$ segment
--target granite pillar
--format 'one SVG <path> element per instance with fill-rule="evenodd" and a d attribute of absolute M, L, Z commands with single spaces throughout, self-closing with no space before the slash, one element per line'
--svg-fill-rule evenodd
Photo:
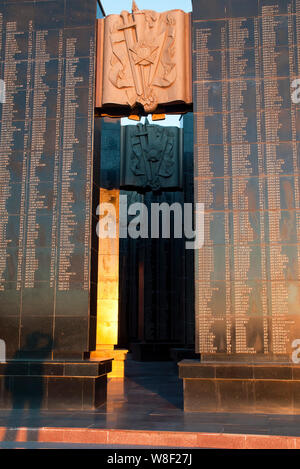
<path fill-rule="evenodd" d="M 119 343 L 120 337 L 120 328 L 122 311 L 120 307 L 119 263 L 119 213 L 120 159 L 120 119 L 104 117 L 96 119 L 97 125 L 101 126 L 101 133 L 99 169 L 99 191 L 100 197 L 98 202 L 111 204 L 114 208 L 110 213 L 110 221 L 115 224 L 116 236 L 112 238 L 103 238 L 99 237 L 98 242 L 99 253 L 98 258 L 97 291 L 97 328 L 96 345 L 90 357 L 95 360 L 113 358 L 112 370 L 109 374 L 109 378 L 124 378 L 124 364 L 127 354 L 126 344 L 120 347 Z M 99 209 L 100 219 L 109 214 Z M 104 230 L 107 230 L 107 226 L 103 226 Z"/>
<path fill-rule="evenodd" d="M 112 370 L 108 377 L 116 377 L 120 378 L 124 377 L 124 363 L 127 354 L 127 350 L 121 349 L 114 350 L 118 343 L 119 315 L 119 189 L 113 189 L 111 190 L 100 188 L 100 203 L 104 209 L 100 211 L 100 222 L 102 226 L 99 231 L 98 286 L 97 309 L 97 342 L 95 351 L 91 353 L 91 358 L 100 359 L 113 358 Z M 108 229 L 112 229 L 116 232 L 110 234 L 114 237 L 106 237 Z"/>
<path fill-rule="evenodd" d="M 98 195 L 94 190 L 99 184 L 99 171 L 96 164 L 99 153 L 93 158 L 94 136 L 94 112 L 96 0 L 3 1 L 0 6 L 0 74 L 6 85 L 6 101 L 0 105 L 0 174 L 1 184 L 0 207 L 0 338 L 5 341 L 7 364 L 0 367 L 0 407 L 14 406 L 16 396 L 21 406 L 36 392 L 41 408 L 91 408 L 104 403 L 106 392 L 106 375 L 110 368 L 110 361 L 91 364 L 88 359 L 90 350 L 95 348 L 96 330 L 95 276 L 97 272 L 95 261 L 98 257 L 95 208 Z M 72 397 L 69 401 L 63 398 L 71 393 Z"/>
<path fill-rule="evenodd" d="M 299 155 L 298 148 L 298 106 L 292 98 L 293 80 L 300 76 L 299 43 L 300 1 L 255 0 L 251 1 L 217 0 L 193 0 L 193 78 L 195 129 L 194 150 L 195 172 L 195 202 L 205 203 L 205 245 L 195 253 L 196 299 L 196 347 L 201 356 L 201 362 L 180 362 L 180 376 L 184 379 L 185 410 L 232 411 L 290 413 L 300 413 L 297 401 L 299 368 L 294 341 L 300 337 L 299 299 L 300 295 Z"/>

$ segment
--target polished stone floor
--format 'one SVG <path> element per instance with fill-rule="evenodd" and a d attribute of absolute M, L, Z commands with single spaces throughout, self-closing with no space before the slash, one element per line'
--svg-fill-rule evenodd
<path fill-rule="evenodd" d="M 61 411 L 57 412 L 43 411 L 0 410 L 0 427 L 28 427 L 32 428 L 51 427 L 73 427 L 80 428 L 169 431 L 186 432 L 230 433 L 300 436 L 300 416 L 282 415 L 211 413 L 183 413 L 183 401 L 182 382 L 178 378 L 177 366 L 171 362 L 160 362 L 144 363 L 128 360 L 126 364 L 126 379 L 110 379 L 108 386 L 108 403 L 95 411 Z"/>

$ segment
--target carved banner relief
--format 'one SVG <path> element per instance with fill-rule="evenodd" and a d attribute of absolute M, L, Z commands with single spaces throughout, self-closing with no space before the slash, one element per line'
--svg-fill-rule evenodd
<path fill-rule="evenodd" d="M 123 10 L 120 15 L 110 15 L 104 19 L 98 20 L 98 44 L 97 65 L 96 108 L 111 110 L 115 107 L 126 106 L 130 111 L 140 104 L 146 114 L 155 112 L 159 105 L 167 105 L 171 103 L 192 103 L 191 74 L 190 16 L 179 9 L 161 13 L 149 10 L 139 10 L 133 1 L 132 13 Z"/>

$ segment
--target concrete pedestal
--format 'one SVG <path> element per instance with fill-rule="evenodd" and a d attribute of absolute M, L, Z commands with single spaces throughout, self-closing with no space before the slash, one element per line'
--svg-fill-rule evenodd
<path fill-rule="evenodd" d="M 107 390 L 107 375 L 112 369 L 111 359 L 100 361 L 54 361 L 44 362 L 36 360 L 28 361 L 11 360 L 6 363 L 0 363 L 0 409 L 13 409 L 70 410 L 86 410 L 95 409 L 106 402 Z"/>
<path fill-rule="evenodd" d="M 179 377 L 183 379 L 184 397 L 184 410 L 188 412 L 218 412 L 292 414 L 300 414 L 300 365 L 268 363 L 226 363 L 220 362 L 204 363 L 194 360 L 184 360 L 179 363 Z"/>

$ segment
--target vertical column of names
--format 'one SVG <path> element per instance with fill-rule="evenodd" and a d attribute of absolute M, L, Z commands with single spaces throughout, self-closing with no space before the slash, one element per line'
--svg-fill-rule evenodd
<path fill-rule="evenodd" d="M 13 143 L 16 127 L 13 122 L 14 112 L 14 102 L 17 91 L 17 86 L 16 82 L 17 76 L 17 69 L 16 54 L 20 52 L 16 39 L 17 33 L 17 22 L 7 22 L 5 33 L 6 38 L 5 43 L 4 56 L 5 62 L 3 79 L 6 85 L 6 101 L 2 106 L 0 145 L 0 291 L 4 291 L 5 288 L 4 283 L 6 279 L 5 275 L 8 257 L 8 249 L 10 241 L 7 236 L 8 216 L 7 203 L 12 194 L 12 185 L 10 176 L 10 172 L 8 168 L 11 160 Z"/>
<path fill-rule="evenodd" d="M 232 180 L 233 240 L 234 295 L 235 326 L 236 334 L 236 353 L 255 353 L 255 349 L 247 346 L 246 326 L 247 322 L 247 313 L 249 306 L 249 296 L 252 290 L 247 281 L 249 275 L 251 248 L 249 244 L 253 239 L 253 230 L 249 221 L 249 204 L 246 190 L 249 177 L 252 173 L 249 161 L 250 149 L 246 133 L 247 119 L 243 105 L 243 94 L 247 89 L 247 82 L 245 78 L 245 71 L 247 64 L 247 60 L 244 56 L 245 50 L 245 40 L 248 36 L 248 29 L 242 26 L 246 19 L 229 19 L 229 52 L 230 94 L 230 113 Z"/>
<path fill-rule="evenodd" d="M 89 84 L 88 107 L 88 118 L 87 141 L 87 163 L 86 186 L 86 210 L 85 227 L 84 250 L 84 264 L 83 287 L 85 291 L 89 291 L 90 267 L 90 242 L 91 236 L 90 232 L 91 222 L 91 218 L 90 214 L 91 210 L 90 188 L 92 183 L 92 168 L 93 164 L 92 155 L 92 144 L 94 123 L 92 118 L 94 105 L 94 94 L 93 85 L 95 69 L 94 65 L 95 47 L 94 39 L 91 37 L 90 42 L 89 71 Z"/>
<path fill-rule="evenodd" d="M 264 80 L 264 102 L 265 124 L 266 153 L 267 192 L 268 206 L 269 234 L 270 277 L 271 283 L 270 287 L 272 316 L 272 350 L 274 354 L 286 353 L 286 348 L 288 337 L 287 330 L 285 326 L 285 319 L 288 314 L 287 289 L 283 279 L 285 266 L 288 260 L 281 252 L 281 245 L 279 244 L 281 239 L 280 226 L 280 210 L 281 206 L 280 195 L 280 175 L 282 168 L 282 160 L 277 160 L 277 146 L 280 142 L 278 134 L 280 127 L 279 115 L 282 105 L 282 99 L 279 93 L 277 81 L 276 50 L 276 27 L 278 23 L 276 17 L 278 10 L 278 5 L 262 6 L 262 61 Z"/>
<path fill-rule="evenodd" d="M 224 227 L 225 249 L 225 296 L 226 294 L 225 303 L 226 329 L 226 347 L 227 353 L 231 353 L 233 345 L 231 333 L 233 318 L 232 310 L 231 287 L 230 259 L 231 255 L 230 230 L 229 213 L 230 215 L 230 167 L 229 163 L 230 157 L 229 153 L 228 136 L 229 124 L 228 120 L 229 98 L 228 65 L 227 56 L 228 42 L 227 44 L 228 28 L 228 24 L 227 21 L 221 29 L 221 66 L 222 88 L 222 125 L 223 141 L 224 163 Z"/>
<path fill-rule="evenodd" d="M 79 142 L 76 136 L 76 110 L 78 106 L 75 89 L 77 83 L 83 82 L 83 77 L 76 77 L 77 67 L 79 60 L 76 56 L 76 46 L 77 38 L 66 38 L 65 78 L 64 114 L 63 131 L 63 150 L 61 166 L 61 189 L 60 212 L 59 243 L 58 289 L 61 291 L 68 291 L 70 288 L 70 281 L 75 272 L 70 271 L 72 256 L 75 250 L 75 245 L 72 241 L 74 230 L 76 226 L 76 215 L 74 212 L 75 202 L 73 193 L 71 189 L 71 185 L 75 178 L 72 172 L 72 166 L 74 154 L 74 145 Z"/>
<path fill-rule="evenodd" d="M 45 195 L 39 189 L 40 180 L 37 173 L 38 169 L 42 163 L 41 160 L 45 143 L 44 135 L 46 130 L 46 122 L 47 108 L 45 104 L 47 93 L 49 89 L 48 85 L 43 81 L 46 74 L 46 63 L 50 60 L 50 56 L 46 51 L 46 39 L 47 31 L 41 31 L 35 32 L 35 51 L 34 74 L 33 102 L 32 121 L 30 164 L 28 178 L 28 195 L 27 216 L 26 239 L 25 268 L 25 288 L 34 288 L 35 284 L 35 278 L 39 265 L 36 249 L 36 241 L 39 235 L 39 225 L 37 221 L 37 216 L 40 210 L 47 209 L 47 203 Z"/>
<path fill-rule="evenodd" d="M 56 288 L 57 272 L 58 240 L 59 202 L 59 180 L 60 158 L 61 130 L 62 104 L 63 67 L 64 63 L 63 54 L 63 30 L 59 30 L 58 51 L 58 68 L 57 91 L 56 114 L 56 133 L 54 161 L 53 193 L 53 206 L 52 223 L 51 246 L 50 284 L 50 288 Z"/>
<path fill-rule="evenodd" d="M 212 281 L 211 277 L 214 270 L 214 250 L 210 232 L 210 223 L 212 219 L 211 215 L 209 211 L 213 203 L 213 187 L 210 157 L 209 136 L 206 126 L 206 116 L 209 112 L 208 100 L 209 84 L 208 79 L 210 79 L 209 68 L 209 63 L 213 60 L 209 52 L 207 43 L 210 36 L 212 34 L 210 28 L 196 30 L 196 75 L 197 97 L 195 121 L 197 129 L 197 138 L 195 150 L 197 157 L 197 184 L 195 190 L 195 201 L 204 203 L 206 211 L 205 222 L 205 246 L 198 252 L 196 264 L 197 272 L 196 279 L 197 303 L 197 323 L 199 339 L 200 352 L 207 353 L 211 353 L 215 352 L 214 341 L 215 336 L 211 330 L 214 321 L 212 315 L 210 304 L 212 300 L 216 287 L 212 286 Z"/>
<path fill-rule="evenodd" d="M 263 349 L 264 353 L 269 353 L 270 349 L 269 336 L 268 309 L 267 292 L 266 252 L 265 223 L 265 213 L 266 207 L 265 192 L 264 147 L 262 143 L 262 91 L 261 68 L 261 56 L 260 54 L 261 46 L 259 30 L 259 19 L 254 17 L 254 34 L 255 56 L 255 75 L 256 79 L 255 83 L 256 99 L 256 113 L 257 135 L 258 177 L 259 203 L 259 216 L 260 236 L 261 270 L 261 285 L 260 289 L 261 295 L 261 302 L 263 318 Z"/>
<path fill-rule="evenodd" d="M 21 187 L 20 221 L 19 243 L 18 260 L 17 290 L 21 290 L 23 278 L 23 271 L 25 247 L 26 231 L 25 233 L 26 221 L 26 198 L 28 182 L 27 180 L 28 172 L 28 166 L 30 159 L 30 146 L 31 118 L 31 94 L 33 86 L 32 79 L 32 68 L 33 64 L 32 60 L 33 56 L 33 23 L 31 19 L 29 23 L 28 32 L 28 51 L 27 62 L 26 85 L 25 117 L 24 128 L 24 146 L 22 166 Z"/>

